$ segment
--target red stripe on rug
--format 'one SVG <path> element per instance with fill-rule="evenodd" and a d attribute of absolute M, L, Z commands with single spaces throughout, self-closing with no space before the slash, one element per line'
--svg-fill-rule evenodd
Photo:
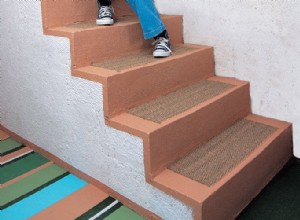
<path fill-rule="evenodd" d="M 9 134 L 8 136 L 4 131 L 0 130 L 0 141 L 4 140 L 8 138 L 9 138 Z"/>
<path fill-rule="evenodd" d="M 1 185 L 1 188 L 7 187 L 7 186 L 17 182 L 39 171 L 40 170 L 41 170 L 53 164 L 52 160 L 51 162 L 49 162 L 32 170 L 11 180 Z"/>
<path fill-rule="evenodd" d="M 100 190 L 96 187 L 90 184 L 89 184 L 67 197 L 63 199 L 51 206 L 41 212 L 30 218 L 30 220 L 45 220 L 62 219 L 69 220 L 74 219 L 79 216 L 86 212 L 108 197 L 108 195 Z"/>
<path fill-rule="evenodd" d="M 19 157 L 19 156 L 27 153 L 32 151 L 32 149 L 28 147 L 23 147 L 25 148 L 21 148 L 21 149 L 11 153 L 3 156 L 1 157 L 0 158 L 0 163 L 3 163 L 12 159 Z"/>

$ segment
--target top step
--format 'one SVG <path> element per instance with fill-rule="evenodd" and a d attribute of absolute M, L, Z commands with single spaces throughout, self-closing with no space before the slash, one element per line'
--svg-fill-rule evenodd
<path fill-rule="evenodd" d="M 97 15 L 98 6 L 96 0 L 75 0 L 77 1 L 63 0 L 56 1 L 50 0 L 42 0 L 42 7 L 43 27 L 45 32 L 49 28 L 60 26 L 63 26 L 75 23 L 81 22 L 94 21 Z M 125 2 L 124 0 L 114 0 L 112 3 L 115 10 L 117 16 L 133 15 L 133 13 L 129 6 Z"/>
<path fill-rule="evenodd" d="M 72 68 L 76 68 L 86 66 L 92 63 L 98 62 L 122 56 L 135 52 L 139 52 L 147 49 L 154 48 L 152 44 L 153 40 L 144 40 L 142 30 L 139 22 L 136 16 L 125 16 L 117 18 L 115 25 L 109 26 L 96 26 L 95 19 L 92 21 L 75 23 L 62 26 L 52 27 L 45 30 L 45 34 L 56 36 L 68 37 L 70 39 Z M 163 15 L 161 17 L 169 33 L 172 45 L 181 44 L 183 43 L 182 23 L 182 16 L 169 16 Z"/>

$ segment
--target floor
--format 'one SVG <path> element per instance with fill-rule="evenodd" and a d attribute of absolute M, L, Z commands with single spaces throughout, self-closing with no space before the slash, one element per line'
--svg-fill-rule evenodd
<path fill-rule="evenodd" d="M 0 219 L 66 219 L 95 219 L 118 220 L 139 220 L 143 219 L 142 217 L 118 201 L 97 188 L 65 170 L 46 158 L 27 147 L 7 136 L 0 130 L 0 182 L 1 186 L 0 197 Z M 279 173 L 249 205 L 240 215 L 237 220 L 263 220 L 267 219 L 278 220 L 300 220 L 300 159 L 292 158 Z"/>
<path fill-rule="evenodd" d="M 76 219 L 81 220 L 90 219 L 121 220 L 119 219 L 137 220 L 145 219 L 112 197 L 91 184 L 70 173 L 46 158 L 11 138 L 7 136 L 0 130 L 0 220 L 14 220 L 31 219 L 35 220 L 72 219 Z"/>
<path fill-rule="evenodd" d="M 249 205 L 240 215 L 236 220 L 268 220 L 266 219 L 275 220 L 300 220 L 300 159 L 292 158 L 270 183 L 263 190 Z"/>

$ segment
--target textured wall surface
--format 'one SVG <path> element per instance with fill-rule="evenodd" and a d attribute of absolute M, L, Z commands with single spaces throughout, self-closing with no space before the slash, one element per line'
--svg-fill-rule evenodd
<path fill-rule="evenodd" d="M 186 43 L 204 44 L 214 46 L 215 50 L 217 75 L 224 76 L 235 77 L 244 80 L 250 81 L 251 87 L 252 109 L 254 113 L 266 116 L 288 121 L 293 123 L 294 147 L 294 152 L 297 157 L 300 157 L 300 91 L 299 87 L 300 83 L 300 0 L 180 0 L 172 1 L 172 5 L 169 0 L 156 0 L 157 6 L 161 13 L 170 14 L 179 14 L 184 15 L 184 37 Z"/>
<path fill-rule="evenodd" d="M 144 175 L 142 140 L 124 133 L 112 129 L 105 126 L 103 113 L 102 86 L 99 84 L 72 77 L 70 73 L 70 47 L 68 39 L 48 36 L 43 36 L 41 22 L 41 8 L 40 1 L 0 0 L 0 27 L 1 31 L 0 40 L 1 49 L 0 54 L 1 67 L 0 78 L 0 123 L 4 126 L 37 145 L 45 149 L 86 173 L 98 179 L 121 194 L 142 206 L 154 212 L 165 219 L 192 219 L 191 209 L 180 202 L 154 188 L 145 182 Z"/>

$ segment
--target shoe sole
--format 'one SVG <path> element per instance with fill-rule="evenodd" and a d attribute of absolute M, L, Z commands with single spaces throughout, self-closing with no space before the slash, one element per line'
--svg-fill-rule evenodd
<path fill-rule="evenodd" d="M 97 19 L 96 22 L 97 25 L 113 25 L 114 24 L 114 20 L 112 19 Z"/>
<path fill-rule="evenodd" d="M 154 51 L 153 53 L 153 57 L 158 58 L 162 58 L 171 56 L 171 53 L 170 52 L 166 52 L 158 51 L 160 52 Z"/>

